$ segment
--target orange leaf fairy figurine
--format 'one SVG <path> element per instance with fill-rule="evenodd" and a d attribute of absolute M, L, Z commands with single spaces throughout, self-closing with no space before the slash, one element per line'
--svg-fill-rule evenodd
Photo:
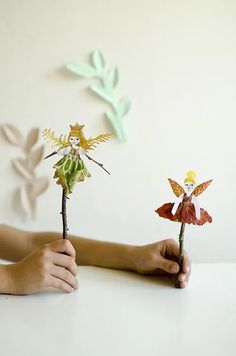
<path fill-rule="evenodd" d="M 180 246 L 179 253 L 179 260 L 180 272 L 182 268 L 183 250 L 183 244 L 185 224 L 202 225 L 207 222 L 212 223 L 212 218 L 207 211 L 201 208 L 196 197 L 205 191 L 212 181 L 213 180 L 209 180 L 196 186 L 196 180 L 195 182 L 196 173 L 193 171 L 188 171 L 185 178 L 184 183 L 184 188 L 179 184 L 175 181 L 169 178 L 169 182 L 174 193 L 176 197 L 174 202 L 167 203 L 155 210 L 157 214 L 161 217 L 168 219 L 172 221 L 181 223 L 181 227 L 179 237 L 179 242 Z"/>

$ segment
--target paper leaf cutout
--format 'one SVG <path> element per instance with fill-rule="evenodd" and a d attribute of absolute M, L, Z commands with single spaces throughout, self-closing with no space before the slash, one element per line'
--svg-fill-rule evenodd
<path fill-rule="evenodd" d="M 119 102 L 118 109 L 117 109 L 119 117 L 121 117 L 121 118 L 125 116 L 130 110 L 131 106 L 131 102 L 129 98 L 126 97 L 122 98 Z"/>
<path fill-rule="evenodd" d="M 35 179 L 32 183 L 31 196 L 35 198 L 39 195 L 43 193 L 48 187 L 49 186 L 49 182 L 47 177 L 42 177 Z"/>
<path fill-rule="evenodd" d="M 8 141 L 11 144 L 17 146 L 22 146 L 23 142 L 23 137 L 21 133 L 18 128 L 10 124 L 6 124 L 2 126 L 2 130 L 5 137 Z"/>
<path fill-rule="evenodd" d="M 42 159 L 43 159 L 44 147 L 42 144 L 40 147 L 39 147 L 34 151 L 30 153 L 27 160 L 28 166 L 28 168 L 31 170 L 29 171 L 33 171 L 35 167 L 39 164 Z"/>
<path fill-rule="evenodd" d="M 83 77 L 99 79 L 101 83 L 90 86 L 90 90 L 97 95 L 110 104 L 112 108 L 113 114 L 110 111 L 105 114 L 120 141 L 126 141 L 126 134 L 123 125 L 123 119 L 126 114 L 130 111 L 131 105 L 131 100 L 125 97 L 119 101 L 115 95 L 114 90 L 118 84 L 119 78 L 119 72 L 117 67 L 110 69 L 106 69 L 105 60 L 103 55 L 101 51 L 96 50 L 92 52 L 91 56 L 91 60 L 93 67 L 89 65 L 82 63 L 77 65 L 73 64 L 68 64 L 66 67 L 69 71 L 75 74 Z"/>
<path fill-rule="evenodd" d="M 12 164 L 14 168 L 17 172 L 19 174 L 24 178 L 27 179 L 27 180 L 32 178 L 33 176 L 31 171 L 29 170 L 27 161 L 21 158 L 17 158 L 12 161 Z"/>
<path fill-rule="evenodd" d="M 103 80 L 104 86 L 107 92 L 112 93 L 112 92 L 118 83 L 119 78 L 118 69 L 117 67 L 112 69 L 108 72 L 108 74 Z"/>
<path fill-rule="evenodd" d="M 110 103 L 114 102 L 113 101 L 113 100 L 112 96 L 108 93 L 104 87 L 98 84 L 93 84 L 95 85 L 90 86 L 90 89 L 95 93 Z"/>
<path fill-rule="evenodd" d="M 66 68 L 71 72 L 77 75 L 87 78 L 91 78 L 97 75 L 97 74 L 94 68 L 88 64 L 84 63 L 79 63 L 77 64 L 70 64 L 66 65 Z"/>
<path fill-rule="evenodd" d="M 193 192 L 193 193 L 196 197 L 204 192 L 211 183 L 212 182 L 212 178 L 211 180 L 207 181 L 203 183 L 202 183 L 196 187 L 195 188 Z"/>
<path fill-rule="evenodd" d="M 125 133 L 123 125 L 120 122 L 117 118 L 117 117 L 114 112 L 109 111 L 107 113 L 106 111 L 106 116 L 110 123 L 116 133 L 119 140 L 123 142 L 125 142 L 127 139 L 126 133 Z"/>
<path fill-rule="evenodd" d="M 26 184 L 19 188 L 19 190 L 20 204 L 23 211 L 26 215 L 26 216 L 30 216 L 33 218 L 35 218 L 36 208 L 36 203 L 35 199 L 32 198 L 30 192 L 30 184 Z"/>
<path fill-rule="evenodd" d="M 24 148 L 26 152 L 30 151 L 33 146 L 37 143 L 39 136 L 39 128 L 32 128 L 28 134 L 27 137 L 26 142 Z"/>
<path fill-rule="evenodd" d="M 98 75 L 99 73 L 100 75 L 105 67 L 105 60 L 102 53 L 100 52 L 102 51 L 96 50 L 94 51 L 93 51 L 91 56 L 92 62 L 97 71 Z"/>
<path fill-rule="evenodd" d="M 184 194 L 185 191 L 184 190 L 182 186 L 175 181 L 169 178 L 168 180 L 175 195 L 178 197 L 183 194 Z"/>

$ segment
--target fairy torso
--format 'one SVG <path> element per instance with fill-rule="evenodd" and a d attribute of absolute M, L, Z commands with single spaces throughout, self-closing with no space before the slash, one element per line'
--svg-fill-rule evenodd
<path fill-rule="evenodd" d="M 184 203 L 188 203 L 192 202 L 192 198 L 193 194 L 192 193 L 189 195 L 186 194 L 188 193 L 184 193 L 184 195 L 182 201 Z"/>

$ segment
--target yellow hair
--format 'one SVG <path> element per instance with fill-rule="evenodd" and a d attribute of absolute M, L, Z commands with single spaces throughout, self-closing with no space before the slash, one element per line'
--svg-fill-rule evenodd
<path fill-rule="evenodd" d="M 196 174 L 194 171 L 188 171 L 186 175 L 186 177 L 184 181 L 184 183 L 189 182 L 196 184 L 195 180 Z"/>

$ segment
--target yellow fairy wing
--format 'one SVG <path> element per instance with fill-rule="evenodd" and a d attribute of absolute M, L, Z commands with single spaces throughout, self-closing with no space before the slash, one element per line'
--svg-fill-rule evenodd
<path fill-rule="evenodd" d="M 184 194 L 184 190 L 182 186 L 175 181 L 169 178 L 168 180 L 175 195 L 178 197 L 183 194 Z"/>
<path fill-rule="evenodd" d="M 209 185 L 211 184 L 212 180 L 212 179 L 208 181 L 207 181 L 203 183 L 202 183 L 196 187 L 195 188 L 193 192 L 194 196 L 197 196 L 204 192 Z"/>
<path fill-rule="evenodd" d="M 102 134 L 97 136 L 97 137 L 81 140 L 81 145 L 83 149 L 87 150 L 91 150 L 95 149 L 98 144 L 102 142 L 105 142 L 111 138 L 111 134 L 107 134 Z"/>
<path fill-rule="evenodd" d="M 61 148 L 68 146 L 67 139 L 66 135 L 62 135 L 61 133 L 60 137 L 56 137 L 54 133 L 55 132 L 50 129 L 45 129 L 42 134 L 43 136 L 47 141 L 47 143 L 51 142 L 54 147 Z"/>

